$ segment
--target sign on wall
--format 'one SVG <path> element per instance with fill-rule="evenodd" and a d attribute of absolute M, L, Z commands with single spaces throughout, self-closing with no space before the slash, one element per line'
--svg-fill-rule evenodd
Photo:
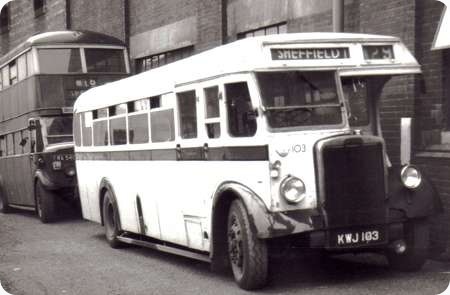
<path fill-rule="evenodd" d="M 438 29 L 435 36 L 432 48 L 434 50 L 441 49 L 450 48 L 450 12 L 448 8 L 450 4 L 450 0 L 437 0 L 441 2 L 445 5 L 438 27 Z"/>

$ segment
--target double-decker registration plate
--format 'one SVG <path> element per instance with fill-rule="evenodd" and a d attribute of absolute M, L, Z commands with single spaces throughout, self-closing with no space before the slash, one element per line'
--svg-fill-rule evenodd
<path fill-rule="evenodd" d="M 371 228 L 345 229 L 334 230 L 330 232 L 329 237 L 329 246 L 333 248 L 345 248 L 358 247 L 383 244 L 387 241 L 386 232 L 385 228 L 379 227 L 375 227 Z"/>

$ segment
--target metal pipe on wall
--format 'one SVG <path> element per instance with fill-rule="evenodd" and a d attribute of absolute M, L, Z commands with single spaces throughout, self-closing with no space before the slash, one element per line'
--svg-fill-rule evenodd
<path fill-rule="evenodd" d="M 333 31 L 336 32 L 343 32 L 344 30 L 344 0 L 333 0 L 332 14 L 333 22 Z"/>

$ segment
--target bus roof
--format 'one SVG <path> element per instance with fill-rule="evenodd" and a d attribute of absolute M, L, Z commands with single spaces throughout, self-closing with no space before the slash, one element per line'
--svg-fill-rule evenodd
<path fill-rule="evenodd" d="M 25 41 L 20 44 L 4 56 L 0 58 L 0 65 L 5 63 L 27 49 L 33 46 L 50 45 L 62 45 L 66 44 L 87 45 L 102 45 L 125 46 L 124 42 L 114 37 L 105 34 L 89 31 L 54 31 L 37 34 L 30 37 Z"/>
<path fill-rule="evenodd" d="M 240 40 L 218 47 L 184 59 L 131 77 L 94 88 L 82 94 L 75 103 L 75 111 L 87 111 L 162 94 L 172 92 L 175 86 L 216 77 L 227 74 L 253 71 L 298 69 L 313 70 L 325 69 L 344 70 L 357 70 L 361 73 L 372 74 L 397 74 L 420 73 L 420 66 L 399 38 L 389 36 L 346 33 L 294 33 L 254 37 Z M 350 54 L 355 53 L 344 62 L 336 60 L 296 60 L 288 64 L 285 60 L 281 61 L 275 60 L 271 56 L 271 48 L 348 48 Z M 396 51 L 400 56 L 393 61 L 384 64 L 379 62 L 369 62 L 365 63 L 361 45 L 396 45 Z"/>

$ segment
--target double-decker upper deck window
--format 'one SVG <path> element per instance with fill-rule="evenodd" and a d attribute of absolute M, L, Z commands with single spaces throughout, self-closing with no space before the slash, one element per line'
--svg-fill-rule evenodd
<path fill-rule="evenodd" d="M 188 92 L 179 93 L 177 94 L 178 102 L 180 125 L 180 134 L 183 139 L 197 138 L 197 123 L 196 102 L 196 98 L 195 91 L 186 91 Z"/>
<path fill-rule="evenodd" d="M 89 72 L 112 73 L 122 73 L 126 72 L 124 53 L 123 49 L 98 49 L 86 48 L 85 51 L 87 70 Z"/>
<path fill-rule="evenodd" d="M 2 68 L 2 76 L 3 88 L 10 86 L 9 71 L 9 66 L 6 66 Z"/>
<path fill-rule="evenodd" d="M 38 57 L 39 61 L 40 73 L 45 74 L 53 74 L 76 73 L 82 73 L 82 67 L 80 51 L 77 47 L 72 49 L 38 49 Z"/>
<path fill-rule="evenodd" d="M 10 85 L 13 85 L 17 83 L 18 81 L 18 76 L 17 65 L 16 61 L 14 61 L 9 64 L 9 75 Z"/>
<path fill-rule="evenodd" d="M 285 71 L 281 72 L 262 72 L 257 74 L 257 77 L 261 91 L 265 113 L 270 127 L 275 128 L 284 128 L 304 126 L 323 125 L 334 125 L 342 123 L 341 105 L 338 96 L 336 86 L 335 73 L 331 71 L 299 72 L 301 71 Z"/>

